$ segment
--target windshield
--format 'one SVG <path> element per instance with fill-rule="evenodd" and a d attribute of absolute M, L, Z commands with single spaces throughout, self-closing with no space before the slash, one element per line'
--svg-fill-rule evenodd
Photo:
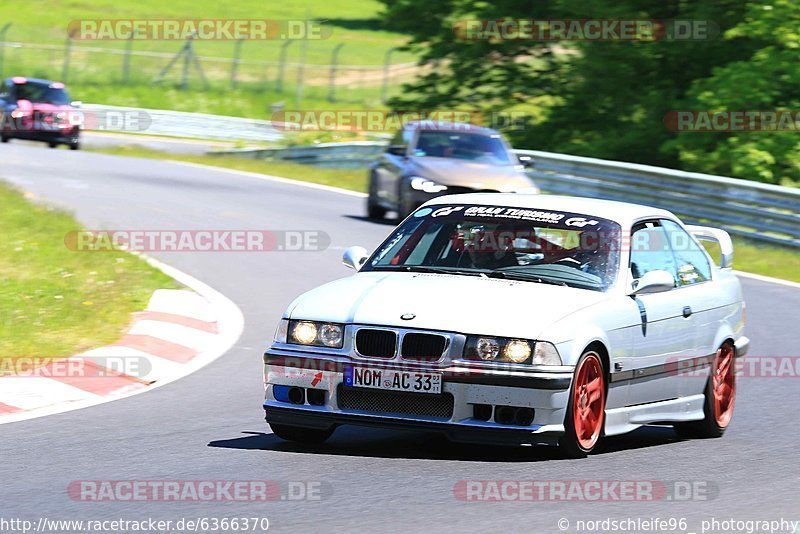
<path fill-rule="evenodd" d="M 51 87 L 43 85 L 27 83 L 28 84 L 16 84 L 16 96 L 17 100 L 26 100 L 36 103 L 46 103 L 56 105 L 68 105 L 70 101 L 68 93 L 62 88 L 55 87 Z"/>
<path fill-rule="evenodd" d="M 364 266 L 363 271 L 405 271 L 436 272 L 468 276 L 484 276 L 538 283 L 555 284 L 605 292 L 613 284 L 618 271 L 619 257 L 620 226 L 613 221 L 581 214 L 498 206 L 446 205 L 421 208 L 400 226 L 377 250 Z"/>
<path fill-rule="evenodd" d="M 452 158 L 479 162 L 497 165 L 509 165 L 513 163 L 499 135 L 492 136 L 454 131 L 421 131 L 417 141 L 414 156 Z"/>

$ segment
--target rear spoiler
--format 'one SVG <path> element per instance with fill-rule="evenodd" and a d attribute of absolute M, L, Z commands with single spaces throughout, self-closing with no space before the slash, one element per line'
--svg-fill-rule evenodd
<path fill-rule="evenodd" d="M 716 228 L 703 226 L 689 225 L 686 228 L 697 240 L 712 241 L 716 242 L 720 248 L 721 256 L 720 267 L 724 269 L 732 268 L 734 253 L 731 237 L 726 231 Z"/>

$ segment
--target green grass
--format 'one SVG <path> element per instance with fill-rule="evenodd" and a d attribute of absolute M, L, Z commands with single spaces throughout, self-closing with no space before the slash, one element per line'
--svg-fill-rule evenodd
<path fill-rule="evenodd" d="M 76 220 L 68 214 L 26 199 L 24 195 L 0 182 L 0 270 L 3 274 L 0 278 L 0 359 L 23 357 L 64 357 L 117 341 L 129 324 L 131 312 L 145 309 L 154 289 L 178 287 L 174 281 L 136 256 L 121 252 L 88 253 L 71 251 L 65 246 L 64 239 L 67 233 L 81 228 Z"/>
<path fill-rule="evenodd" d="M 299 109 L 294 104 L 294 94 L 279 93 L 273 90 L 260 90 L 250 87 L 242 87 L 235 90 L 224 88 L 212 88 L 207 91 L 191 90 L 185 92 L 175 87 L 156 87 L 149 85 L 124 86 L 92 83 L 71 91 L 86 102 L 135 107 L 215 114 L 265 120 L 271 120 L 273 115 L 271 107 L 273 103 L 284 102 L 284 109 L 289 110 Z M 334 103 L 327 102 L 326 89 L 317 87 L 305 89 L 301 109 L 306 110 L 330 110 L 387 109 L 380 101 L 379 91 L 367 89 L 357 89 L 345 92 L 343 98 Z"/>
<path fill-rule="evenodd" d="M 267 119 L 273 104 L 286 101 L 287 108 L 326 109 L 338 106 L 327 101 L 327 86 L 332 53 L 337 45 L 343 44 L 338 56 L 339 78 L 347 83 L 337 88 L 338 105 L 358 109 L 379 105 L 382 68 L 387 51 L 407 43 L 407 36 L 381 29 L 378 17 L 382 6 L 376 0 L 329 0 L 325 2 L 267 2 L 263 0 L 242 0 L 234 3 L 208 0 L 178 0 L 171 2 L 155 0 L 5 0 L 0 5 L 0 24 L 13 23 L 6 36 L 7 41 L 58 46 L 52 50 L 25 46 L 5 48 L 3 74 L 60 79 L 68 83 L 74 99 L 86 102 L 229 114 Z M 158 87 L 152 82 L 184 43 L 175 41 L 133 41 L 133 51 L 166 54 L 166 57 L 131 56 L 128 82 L 123 83 L 124 41 L 74 41 L 66 80 L 63 74 L 67 28 L 70 22 L 82 20 L 149 19 L 254 19 L 289 20 L 306 19 L 310 16 L 332 31 L 327 39 L 291 42 L 287 49 L 283 91 L 277 91 L 278 65 L 284 40 L 253 40 L 242 44 L 236 91 L 231 89 L 230 78 L 235 46 L 233 41 L 195 41 L 194 53 L 207 59 L 200 60 L 211 89 L 204 88 L 196 71 L 192 68 L 189 91 L 177 91 L 183 67 L 179 60 Z M 296 87 L 299 63 L 304 63 L 305 91 L 298 107 Z M 416 56 L 409 52 L 393 51 L 391 64 L 415 62 Z M 372 71 L 348 70 L 350 65 L 373 67 Z M 399 79 L 393 81 L 390 95 L 399 92 Z"/>
<path fill-rule="evenodd" d="M 403 35 L 381 29 L 378 18 L 382 7 L 376 0 L 327 0 L 323 2 L 270 2 L 262 0 L 239 0 L 235 2 L 221 2 L 217 0 L 108 0 L 4 0 L 0 5 L 0 23 L 13 23 L 8 35 L 8 40 L 62 45 L 67 37 L 67 28 L 70 22 L 82 20 L 181 19 L 193 20 L 204 19 L 267 19 L 277 21 L 310 19 L 321 22 L 330 34 L 325 39 L 309 40 L 305 59 L 311 64 L 328 64 L 333 48 L 340 43 L 346 43 L 339 56 L 341 64 L 370 65 L 382 65 L 385 52 L 390 48 L 404 44 L 408 40 Z M 283 40 L 261 40 L 244 43 L 241 58 L 245 60 L 277 60 Z M 197 41 L 196 50 L 199 55 L 231 58 L 233 51 L 233 41 Z M 135 50 L 166 52 L 175 52 L 183 43 L 172 41 L 148 41 L 140 40 L 135 42 Z M 76 47 L 81 45 L 122 50 L 125 42 L 100 40 L 96 41 L 76 41 Z M 289 46 L 288 61 L 297 61 L 302 51 L 299 42 Z M 405 52 L 395 52 L 392 62 L 414 61 L 414 57 Z"/>
<path fill-rule="evenodd" d="M 796 282 L 800 282 L 800 252 L 785 247 L 766 245 L 748 239 L 733 237 L 734 251 L 734 269 Z M 715 260 L 719 262 L 719 249 L 714 243 L 702 242 Z"/>
<path fill-rule="evenodd" d="M 324 169 L 306 165 L 249 159 L 229 156 L 191 155 L 179 155 L 146 149 L 136 146 L 119 146 L 117 147 L 100 149 L 96 151 L 111 154 L 160 159 L 167 159 L 197 163 L 226 168 L 279 176 L 340 187 L 361 192 L 366 192 L 367 183 L 365 170 L 333 169 Z M 764 245 L 750 240 L 734 237 L 734 269 L 799 282 L 800 282 L 800 252 L 779 246 Z M 718 259 L 718 252 L 710 246 L 710 253 Z"/>

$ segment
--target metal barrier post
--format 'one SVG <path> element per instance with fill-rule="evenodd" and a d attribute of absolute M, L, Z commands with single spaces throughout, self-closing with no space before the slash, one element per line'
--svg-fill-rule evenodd
<path fill-rule="evenodd" d="M 330 71 L 329 80 L 329 84 L 328 101 L 332 103 L 335 102 L 335 83 L 338 59 L 338 55 L 341 49 L 344 45 L 344 43 L 339 43 L 334 49 L 332 53 Z"/>
<path fill-rule="evenodd" d="M 129 81 L 130 73 L 130 64 L 134 35 L 133 31 L 126 43 L 125 52 L 123 58 L 123 67 L 122 80 L 126 85 Z"/>
<path fill-rule="evenodd" d="M 283 92 L 283 83 L 287 51 L 288 47 L 295 41 L 290 40 L 286 40 L 281 47 L 278 70 L 278 74 L 276 82 L 276 92 Z"/>
<path fill-rule="evenodd" d="M 62 71 L 61 82 L 66 83 L 67 81 L 69 69 L 72 44 L 73 37 L 77 30 L 73 30 L 66 38 L 65 49 L 65 53 Z"/>
<path fill-rule="evenodd" d="M 388 49 L 385 55 L 383 75 L 383 79 L 381 95 L 381 101 L 384 105 L 387 100 L 389 74 L 390 58 L 392 53 L 398 48 L 395 47 Z"/>
<path fill-rule="evenodd" d="M 2 79 L 4 71 L 4 59 L 6 43 L 6 34 L 12 23 L 6 23 L 0 30 L 0 42 L 2 42 L 2 47 L 0 47 L 0 79 Z"/>
<path fill-rule="evenodd" d="M 231 70 L 231 88 L 234 89 L 236 88 L 237 80 L 236 80 L 238 68 L 240 61 L 242 45 L 243 45 L 244 39 L 240 39 L 236 41 L 234 49 L 234 56 L 232 65 Z"/>

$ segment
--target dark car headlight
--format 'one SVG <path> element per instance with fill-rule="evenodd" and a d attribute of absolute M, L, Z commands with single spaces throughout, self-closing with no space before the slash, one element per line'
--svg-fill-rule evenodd
<path fill-rule="evenodd" d="M 464 350 L 463 357 L 468 360 L 489 363 L 505 363 L 539 365 L 562 365 L 562 361 L 555 346 L 550 343 L 541 341 L 535 342 L 530 340 L 489 336 L 468 336 Z"/>
<path fill-rule="evenodd" d="M 289 343 L 310 346 L 316 346 L 334 348 L 342 348 L 344 337 L 344 326 L 340 324 L 324 322 L 300 320 L 290 320 L 288 326 L 288 331 L 287 342 Z"/>

